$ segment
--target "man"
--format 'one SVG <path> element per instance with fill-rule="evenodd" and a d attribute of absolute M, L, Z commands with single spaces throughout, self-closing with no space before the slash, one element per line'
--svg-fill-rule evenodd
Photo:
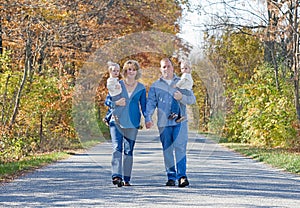
<path fill-rule="evenodd" d="M 190 185 L 186 173 L 186 150 L 188 138 L 188 127 L 187 120 L 181 122 L 177 122 L 173 119 L 168 118 L 171 112 L 172 97 L 173 98 L 180 102 L 180 107 L 182 111 L 182 116 L 187 117 L 186 110 L 186 105 L 194 104 L 196 100 L 192 89 L 188 95 L 184 95 L 174 88 L 175 84 L 181 79 L 174 74 L 174 69 L 172 63 L 169 58 L 165 58 L 160 61 L 160 66 L 161 78 L 152 84 L 149 90 L 146 111 L 146 127 L 150 129 L 153 125 L 152 116 L 156 108 L 157 108 L 158 119 L 157 124 L 163 149 L 164 161 L 168 179 L 166 186 L 175 186 L 176 180 L 178 180 L 178 187 L 184 187 Z M 175 154 L 175 160 L 173 159 Z"/>

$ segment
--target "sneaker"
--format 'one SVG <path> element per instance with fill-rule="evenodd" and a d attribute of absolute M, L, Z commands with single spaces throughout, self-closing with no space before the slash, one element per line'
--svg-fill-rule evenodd
<path fill-rule="evenodd" d="M 179 123 L 185 120 L 185 117 L 182 116 L 182 117 L 177 118 L 175 121 L 178 123 Z"/>
<path fill-rule="evenodd" d="M 189 181 L 188 181 L 187 177 L 181 177 L 178 181 L 178 187 L 184 187 L 189 185 Z"/>
<path fill-rule="evenodd" d="M 117 187 L 122 187 L 123 185 L 122 179 L 118 177 L 114 177 L 112 181 L 113 184 L 119 186 Z"/>
<path fill-rule="evenodd" d="M 175 186 L 175 181 L 170 179 L 169 179 L 166 184 L 166 186 Z"/>
<path fill-rule="evenodd" d="M 175 119 L 178 115 L 174 113 L 171 113 L 168 117 L 169 120 L 171 120 Z"/>

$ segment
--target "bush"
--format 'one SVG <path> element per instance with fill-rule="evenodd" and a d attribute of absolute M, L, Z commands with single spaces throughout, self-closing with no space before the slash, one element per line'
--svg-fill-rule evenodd
<path fill-rule="evenodd" d="M 280 90 L 278 90 L 275 84 L 274 73 L 273 69 L 267 66 L 263 66 L 255 71 L 254 75 L 248 83 L 244 84 L 241 88 L 237 89 L 232 92 L 234 105 L 227 121 L 227 137 L 234 142 L 240 142 L 271 147 L 275 147 L 279 146 L 284 147 L 289 146 L 296 138 L 296 132 L 293 127 L 293 123 L 296 119 L 295 109 L 293 99 L 293 89 L 291 85 L 281 78 L 280 83 Z"/>

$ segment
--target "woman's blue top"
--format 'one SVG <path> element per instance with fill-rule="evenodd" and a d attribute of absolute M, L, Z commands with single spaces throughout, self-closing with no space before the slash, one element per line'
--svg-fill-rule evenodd
<path fill-rule="evenodd" d="M 138 82 L 136 87 L 132 93 L 130 97 L 129 96 L 123 80 L 119 80 L 122 88 L 121 96 L 119 97 L 122 97 L 126 99 L 126 106 L 118 106 L 114 104 L 116 103 L 111 101 L 111 97 L 112 96 L 108 95 L 105 101 L 106 106 L 109 102 L 110 105 L 107 105 L 113 109 L 119 108 L 123 108 L 121 114 L 119 118 L 119 123 L 122 128 L 139 128 L 140 124 L 141 116 L 141 112 L 145 118 L 146 108 L 146 101 L 147 103 L 146 94 L 146 89 L 144 85 L 139 82 Z"/>

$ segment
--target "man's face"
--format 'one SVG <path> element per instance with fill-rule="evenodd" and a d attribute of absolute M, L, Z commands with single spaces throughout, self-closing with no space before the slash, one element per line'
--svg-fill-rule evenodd
<path fill-rule="evenodd" d="M 172 79 L 173 77 L 174 69 L 171 62 L 167 60 L 163 60 L 159 63 L 161 64 L 160 70 L 162 74 L 162 78 L 167 79 Z"/>

